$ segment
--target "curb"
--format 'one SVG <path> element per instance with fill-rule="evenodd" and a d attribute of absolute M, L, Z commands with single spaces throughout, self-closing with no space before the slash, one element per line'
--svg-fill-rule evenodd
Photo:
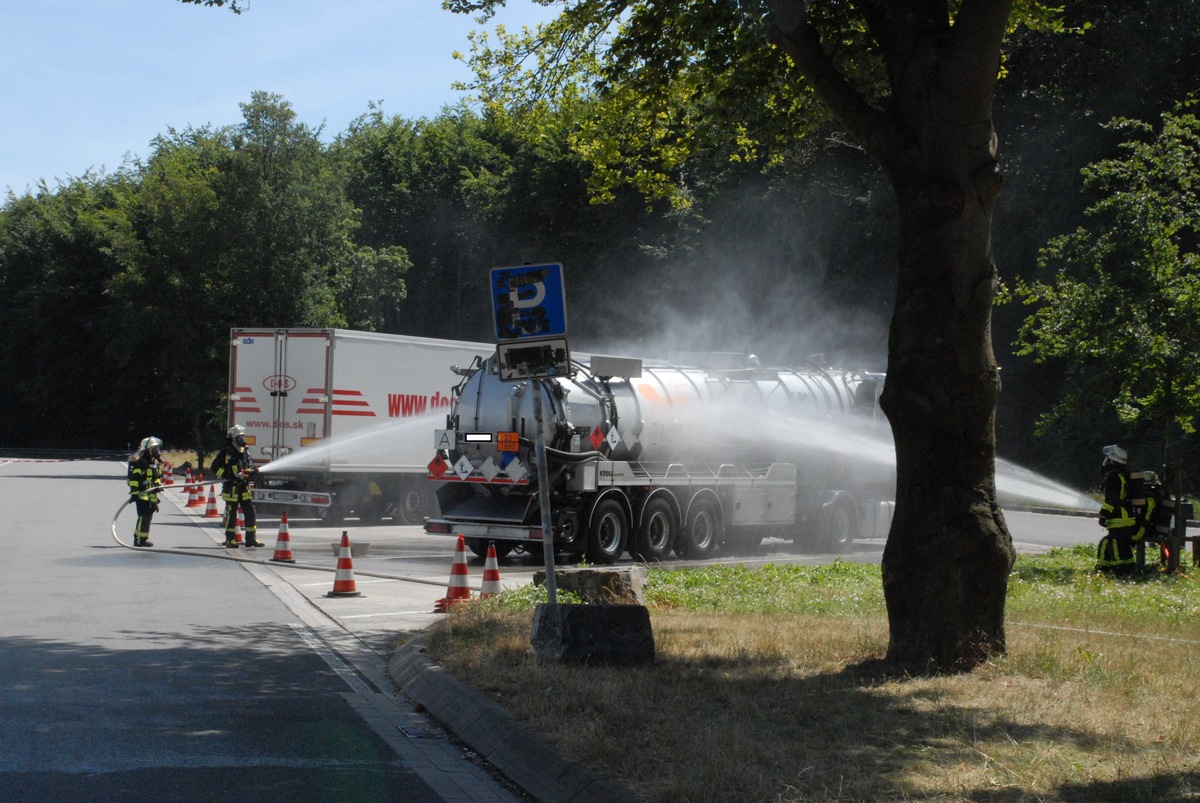
<path fill-rule="evenodd" d="M 461 741 L 529 795 L 542 803 L 595 802 L 627 803 L 644 799 L 629 787 L 592 769 L 564 760 L 546 739 L 518 722 L 504 709 L 468 684 L 455 678 L 425 655 L 422 639 L 418 636 L 396 651 L 388 661 L 387 672 L 398 688 Z"/>

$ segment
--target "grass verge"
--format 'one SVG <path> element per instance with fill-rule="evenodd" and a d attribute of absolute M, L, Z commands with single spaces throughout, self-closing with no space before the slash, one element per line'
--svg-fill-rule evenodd
<path fill-rule="evenodd" d="M 601 768 L 655 801 L 876 801 L 880 800 L 1111 801 L 1200 800 L 1200 623 L 1197 619 L 1199 583 L 1190 575 L 1115 580 L 1092 573 L 1093 551 L 1087 546 L 1018 559 L 1009 583 L 1007 654 L 968 674 L 927 677 L 897 676 L 884 664 L 887 630 L 878 566 L 851 564 L 651 571 L 647 595 L 658 656 L 652 666 L 636 669 L 539 664 L 528 650 L 535 590 L 515 589 L 486 602 L 462 606 L 427 635 L 430 657 L 499 702 L 575 761 Z"/>

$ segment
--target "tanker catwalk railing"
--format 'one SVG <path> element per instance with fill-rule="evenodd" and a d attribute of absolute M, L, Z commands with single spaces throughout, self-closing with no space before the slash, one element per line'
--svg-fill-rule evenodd
<path fill-rule="evenodd" d="M 272 568 L 289 568 L 336 573 L 337 568 L 303 563 L 281 563 L 255 557 L 243 557 L 254 553 L 241 549 L 235 554 L 231 552 L 217 553 L 200 552 L 182 548 L 146 547 L 136 547 L 121 540 L 117 533 L 117 521 L 124 508 L 133 503 L 135 499 L 131 497 L 119 506 L 111 522 L 111 534 L 114 541 L 120 546 L 135 552 L 171 554 L 230 561 Z M 356 568 L 354 572 L 355 576 L 363 576 L 440 587 L 445 587 L 446 582 L 410 576 L 389 574 L 360 570 Z M 172 489 L 183 489 L 217 484 L 211 482 L 176 484 L 169 487 Z M 158 486 L 149 491 L 155 493 L 166 491 L 168 486 Z M 478 592 L 480 587 L 468 587 Z"/>
<path fill-rule="evenodd" d="M 794 464 L 782 463 L 756 464 L 752 465 L 721 464 L 714 469 L 711 465 L 702 463 L 657 463 L 627 462 L 633 476 L 638 479 L 677 482 L 683 481 L 696 482 L 704 482 L 735 479 L 766 480 L 770 479 L 771 469 L 776 466 L 788 466 Z"/>

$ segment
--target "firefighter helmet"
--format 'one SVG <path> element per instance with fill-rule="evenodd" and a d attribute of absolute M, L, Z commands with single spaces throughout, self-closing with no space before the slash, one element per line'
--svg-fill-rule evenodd
<path fill-rule="evenodd" d="M 1116 445 L 1110 445 L 1104 447 L 1102 451 L 1104 455 L 1104 465 L 1114 464 L 1125 465 L 1128 463 L 1128 454 L 1124 449 Z"/>
<path fill-rule="evenodd" d="M 158 457 L 161 452 L 162 442 L 158 437 L 150 436 L 142 440 L 139 447 L 141 451 L 149 454 L 154 457 Z"/>
<path fill-rule="evenodd" d="M 238 446 L 245 446 L 245 428 L 241 425 L 233 425 L 227 432 L 227 439 Z"/>

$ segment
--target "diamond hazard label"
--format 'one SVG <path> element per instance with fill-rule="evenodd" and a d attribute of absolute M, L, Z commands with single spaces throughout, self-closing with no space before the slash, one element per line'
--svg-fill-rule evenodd
<path fill-rule="evenodd" d="M 474 466 L 466 456 L 462 456 L 454 465 L 454 473 L 462 480 L 466 480 L 474 470 Z"/>

